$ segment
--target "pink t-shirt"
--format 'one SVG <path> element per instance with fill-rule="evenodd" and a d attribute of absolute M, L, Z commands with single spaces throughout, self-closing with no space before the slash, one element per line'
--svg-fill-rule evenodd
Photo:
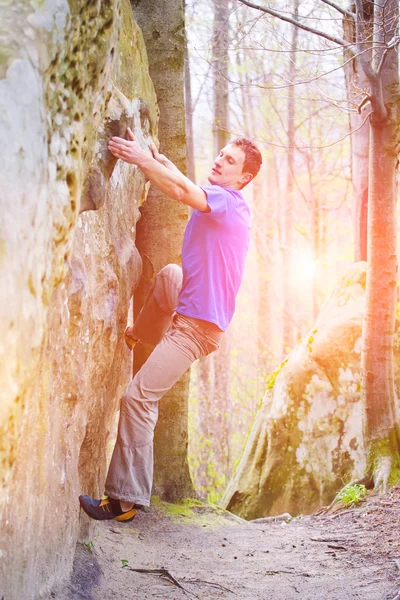
<path fill-rule="evenodd" d="M 236 296 L 241 283 L 246 255 L 248 250 L 250 230 L 250 211 L 240 191 L 213 185 L 201 188 L 205 191 L 211 212 L 205 213 L 195 209 L 185 231 L 182 253 L 183 284 L 178 300 L 177 312 L 185 316 L 197 318 L 214 323 L 225 332 L 234 314 Z"/>

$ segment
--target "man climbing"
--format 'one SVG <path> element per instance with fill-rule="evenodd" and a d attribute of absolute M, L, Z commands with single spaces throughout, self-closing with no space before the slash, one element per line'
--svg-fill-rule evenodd
<path fill-rule="evenodd" d="M 150 182 L 167 196 L 192 207 L 194 211 L 185 231 L 182 252 L 182 269 L 177 265 L 168 265 L 159 272 L 133 327 L 126 330 L 125 339 L 129 347 L 133 348 L 137 341 L 153 344 L 155 349 L 133 379 L 122 397 L 117 438 L 105 484 L 106 499 L 97 500 L 85 495 L 79 497 L 81 506 L 90 517 L 97 520 L 131 521 L 136 514 L 135 505 L 149 506 L 153 475 L 153 435 L 158 415 L 158 402 L 195 360 L 216 350 L 233 316 L 236 296 L 241 282 L 249 241 L 250 217 L 249 209 L 240 191 L 246 185 L 258 174 L 262 161 L 260 150 L 247 138 L 238 138 L 222 149 L 216 158 L 208 177 L 210 186 L 200 188 L 182 174 L 164 155 L 160 155 L 153 144 L 151 153 L 142 149 L 128 128 L 128 140 L 116 137 L 109 141 L 109 149 L 114 156 L 139 167 Z"/>

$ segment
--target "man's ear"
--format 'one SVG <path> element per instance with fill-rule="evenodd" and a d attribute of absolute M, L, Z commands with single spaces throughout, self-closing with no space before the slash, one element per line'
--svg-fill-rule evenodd
<path fill-rule="evenodd" d="M 253 179 L 253 175 L 250 173 L 243 173 L 239 181 L 243 186 L 243 187 L 247 185 Z"/>

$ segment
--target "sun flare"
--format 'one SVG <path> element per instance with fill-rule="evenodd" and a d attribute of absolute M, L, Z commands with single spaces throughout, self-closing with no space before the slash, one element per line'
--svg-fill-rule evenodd
<path fill-rule="evenodd" d="M 309 253 L 303 252 L 299 252 L 295 261 L 294 272 L 296 280 L 306 283 L 312 282 L 315 276 L 316 272 L 316 263 L 314 257 Z"/>

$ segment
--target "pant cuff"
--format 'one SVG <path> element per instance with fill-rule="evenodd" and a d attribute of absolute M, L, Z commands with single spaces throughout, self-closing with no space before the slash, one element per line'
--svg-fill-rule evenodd
<path fill-rule="evenodd" d="M 119 492 L 106 488 L 104 494 L 114 499 L 127 502 L 134 502 L 135 504 L 139 504 L 147 507 L 150 506 L 150 499 L 139 496 L 134 494 L 130 494 L 125 492 Z"/>

